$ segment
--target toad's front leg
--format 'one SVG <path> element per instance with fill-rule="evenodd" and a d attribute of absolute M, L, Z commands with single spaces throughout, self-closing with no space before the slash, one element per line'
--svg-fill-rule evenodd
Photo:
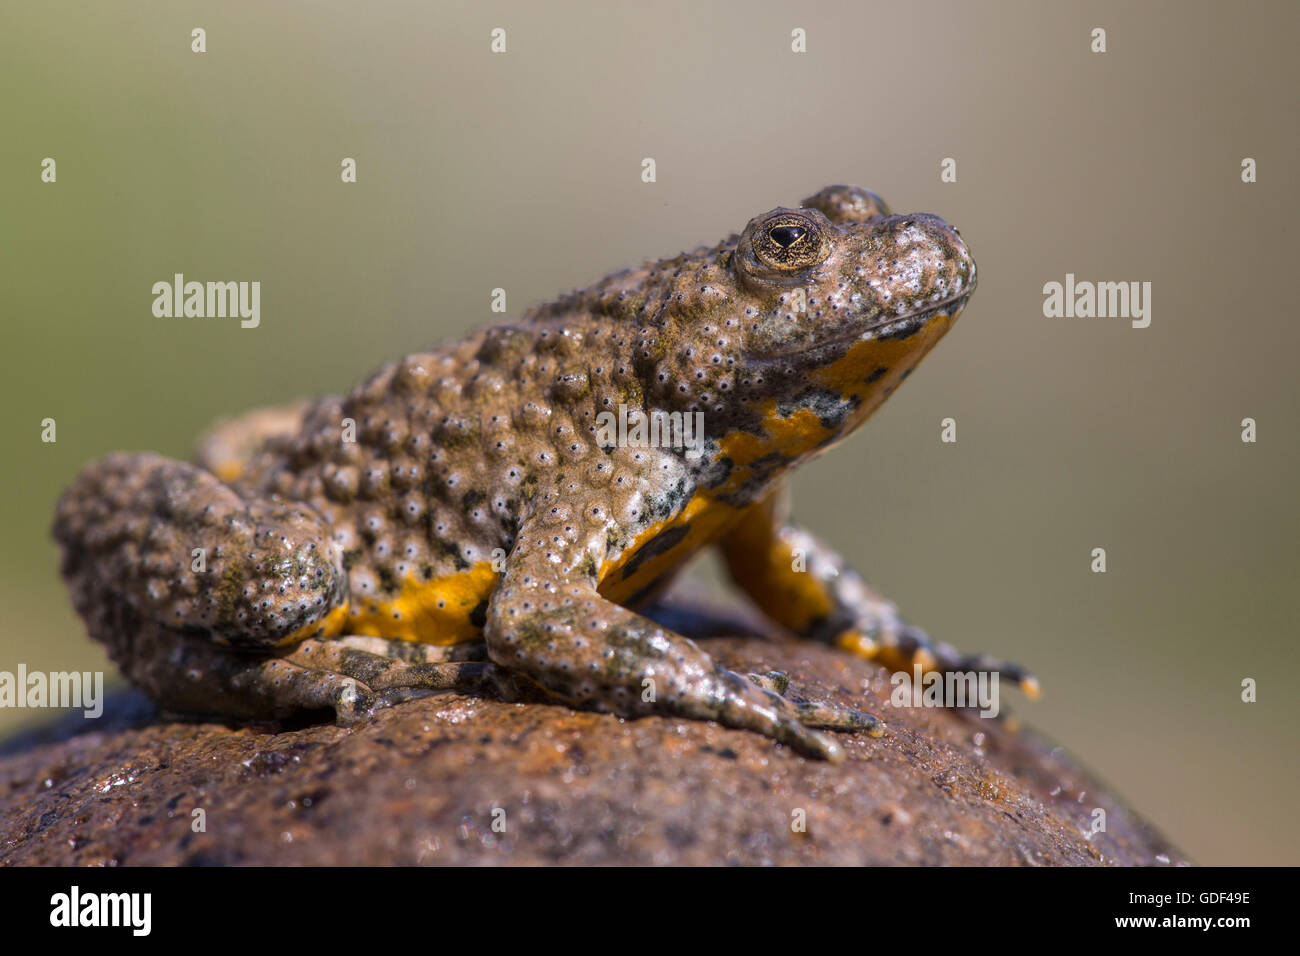
<path fill-rule="evenodd" d="M 716 721 L 730 727 L 751 730 L 780 741 L 807 755 L 834 760 L 843 758 L 842 749 L 811 726 L 876 731 L 880 722 L 870 715 L 820 702 L 794 702 L 771 689 L 771 683 L 726 670 L 690 640 L 601 597 L 597 591 L 597 571 L 606 554 L 606 528 L 599 508 L 586 515 L 562 503 L 546 503 L 522 526 L 502 579 L 489 604 L 485 633 L 489 655 L 496 664 L 528 678 L 568 704 L 631 717 L 653 713 Z"/>

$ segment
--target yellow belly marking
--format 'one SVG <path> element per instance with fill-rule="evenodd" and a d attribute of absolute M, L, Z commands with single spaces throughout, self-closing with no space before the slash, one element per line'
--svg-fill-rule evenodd
<path fill-rule="evenodd" d="M 471 622 L 472 612 L 487 599 L 497 585 L 499 577 L 490 562 L 482 561 L 464 571 L 426 581 L 407 576 L 402 582 L 399 594 L 394 598 L 381 601 L 354 598 L 346 624 L 347 633 L 440 645 L 450 645 L 478 639 L 482 634 L 482 626 Z"/>
<path fill-rule="evenodd" d="M 948 331 L 956 317 L 945 313 L 937 313 L 922 328 L 906 339 L 872 339 L 856 342 L 839 360 L 812 375 L 813 381 L 845 397 L 855 396 L 860 403 L 853 413 L 854 423 L 842 431 L 846 435 L 878 408 L 904 378 Z M 878 380 L 867 382 L 870 374 L 881 367 L 888 370 Z"/>

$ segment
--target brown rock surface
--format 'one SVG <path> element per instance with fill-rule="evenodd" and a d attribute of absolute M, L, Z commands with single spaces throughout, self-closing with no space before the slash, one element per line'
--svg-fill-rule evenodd
<path fill-rule="evenodd" d="M 1183 862 L 1176 851 L 1052 744 L 1007 722 L 950 711 L 890 708 L 888 677 L 877 667 L 820 646 L 775 637 L 710 639 L 705 647 L 737 671 L 787 670 L 794 688 L 850 703 L 855 697 L 889 724 L 884 738 L 842 737 L 849 758 L 839 766 L 805 759 L 763 737 L 706 723 L 660 718 L 630 721 L 543 704 L 514 704 L 450 694 L 402 704 L 355 728 L 320 725 L 286 729 L 163 720 L 134 692 L 117 696 L 93 729 L 69 736 L 55 726 L 10 742 L 0 757 L 0 864 L 109 864 L 709 864 L 1154 865 Z M 1085 840 L 1094 807 L 1105 808 L 1107 831 Z M 193 810 L 204 810 L 207 832 L 191 832 Z M 505 833 L 493 832 L 494 807 L 504 810 Z M 791 828 L 797 810 L 805 811 L 806 833 Z"/>

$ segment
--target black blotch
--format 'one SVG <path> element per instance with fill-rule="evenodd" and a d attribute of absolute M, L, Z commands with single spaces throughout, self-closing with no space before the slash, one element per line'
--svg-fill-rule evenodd
<path fill-rule="evenodd" d="M 802 636 L 810 640 L 830 644 L 841 633 L 853 627 L 855 623 L 855 618 L 853 612 L 847 608 L 841 608 L 834 609 L 830 614 L 818 618 L 813 621 Z"/>
<path fill-rule="evenodd" d="M 697 473 L 700 485 L 706 488 L 715 488 L 725 483 L 735 468 L 734 462 L 728 455 L 709 459 L 707 465 Z"/>
<path fill-rule="evenodd" d="M 918 317 L 914 317 L 903 322 L 894 330 L 879 337 L 879 341 L 904 340 L 919 332 L 925 324 L 925 319 Z"/>
<path fill-rule="evenodd" d="M 457 570 L 465 570 L 469 568 L 470 564 L 461 553 L 457 545 L 448 541 L 441 541 L 440 544 L 443 552 L 452 559 L 454 565 Z"/>
<path fill-rule="evenodd" d="M 791 459 L 780 453 L 771 453 L 754 460 L 750 465 L 752 473 L 750 484 L 765 484 L 770 477 L 789 467 Z"/>
<path fill-rule="evenodd" d="M 668 551 L 683 539 L 689 532 L 689 526 L 680 525 L 668 529 L 657 535 L 639 549 L 623 568 L 621 574 L 621 579 L 625 580 L 649 559 Z"/>
<path fill-rule="evenodd" d="M 485 599 L 479 602 L 469 613 L 469 620 L 472 625 L 478 628 L 484 627 L 486 622 L 486 615 L 488 607 L 488 601 Z"/>
<path fill-rule="evenodd" d="M 843 421 L 845 416 L 856 401 L 848 402 L 838 393 L 830 390 L 818 388 L 809 388 L 795 396 L 791 401 L 778 404 L 777 411 L 784 418 L 789 418 L 798 410 L 806 408 L 816 414 L 823 427 L 832 430 L 838 427 Z"/>
<path fill-rule="evenodd" d="M 623 606 L 632 609 L 636 609 L 649 601 L 663 585 L 666 575 L 661 575 L 638 590 L 623 602 Z"/>
<path fill-rule="evenodd" d="M 887 373 L 888 369 L 882 366 L 877 368 L 864 379 L 865 384 L 872 384 L 880 379 L 883 375 Z"/>
<path fill-rule="evenodd" d="M 682 477 L 664 495 L 649 502 L 646 514 L 650 514 L 659 519 L 666 519 L 676 514 L 694 491 L 693 486 L 689 483 L 687 478 Z"/>

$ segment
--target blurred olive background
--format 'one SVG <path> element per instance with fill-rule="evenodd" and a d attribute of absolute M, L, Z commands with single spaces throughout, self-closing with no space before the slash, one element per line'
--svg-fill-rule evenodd
<path fill-rule="evenodd" d="M 820 3 L 794 13 L 781 3 L 654 4 L 188 3 L 158 2 L 6 4 L 0 20 L 0 304 L 4 333 L 0 670 L 105 667 L 67 603 L 48 529 L 56 496 L 84 462 L 113 449 L 151 449 L 182 457 L 213 418 L 310 393 L 345 390 L 379 363 L 491 321 L 490 290 L 505 287 L 511 312 L 619 268 L 727 236 L 756 214 L 842 181 L 879 190 L 897 211 L 934 211 L 960 227 L 980 265 L 980 288 L 956 329 L 864 432 L 797 476 L 796 510 L 936 636 L 1030 664 L 1046 689 L 1036 705 L 1007 694 L 1019 714 L 1086 761 L 1200 863 L 1296 863 L 1298 458 L 1296 424 L 1297 6 L 1293 3 Z M 154 319 L 151 286 L 179 271 L 191 279 L 261 281 L 262 326 L 246 331 L 234 320 Z M 1044 319 L 1042 286 L 1070 272 L 1080 279 L 1152 282 L 1152 326 L 1136 331 L 1123 319 Z M 0 711 L 0 731 L 46 715 Z M 1106 28 L 1109 53 L 1089 53 L 1091 28 Z M 940 443 L 940 419 L 957 419 L 958 443 Z M 1090 573 L 1092 548 L 1107 549 L 1109 573 Z M 1258 420 L 1258 444 L 1240 442 L 1240 420 Z M 1242 678 L 1259 680 L 1258 703 L 1240 702 Z M 507 54 L 489 52 L 491 28 L 507 30 Z M 1258 160 L 1259 183 L 1239 181 L 1245 156 Z M 358 183 L 340 182 L 342 158 L 357 159 Z M 957 160 L 958 182 L 939 182 L 942 158 Z M 57 444 L 40 442 L 43 418 L 57 419 Z M 807 54 L 789 51 L 793 28 L 807 30 Z M 57 160 L 57 184 L 39 181 L 45 156 Z M 190 52 L 192 28 L 207 30 L 207 53 Z M 656 159 L 658 182 L 641 183 L 642 158 Z"/>

